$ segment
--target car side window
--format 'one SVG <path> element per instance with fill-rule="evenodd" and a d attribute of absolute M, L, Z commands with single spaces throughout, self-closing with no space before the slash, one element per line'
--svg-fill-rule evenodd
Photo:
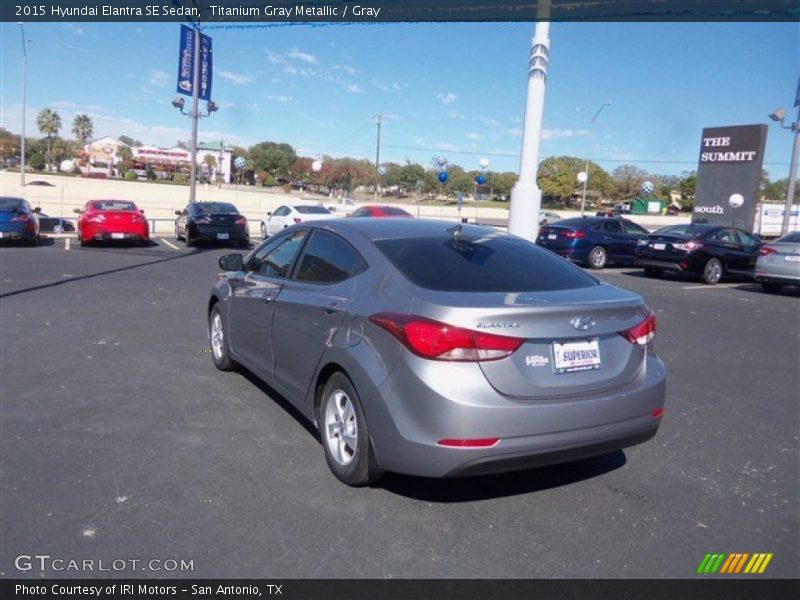
<path fill-rule="evenodd" d="M 735 233 L 728 229 L 720 229 L 711 235 L 709 239 L 726 243 L 739 243 L 734 234 Z"/>
<path fill-rule="evenodd" d="M 760 245 L 759 241 L 748 233 L 744 231 L 735 230 L 733 233 L 738 237 L 739 243 L 745 246 L 751 247 L 755 246 Z"/>
<path fill-rule="evenodd" d="M 625 232 L 630 235 L 639 236 L 648 235 L 649 233 L 646 229 L 633 222 L 629 221 L 625 221 L 624 224 Z"/>
<path fill-rule="evenodd" d="M 354 211 L 351 215 L 351 217 L 360 217 L 367 216 L 368 211 L 367 210 L 367 209 L 362 207 Z"/>
<path fill-rule="evenodd" d="M 289 214 L 289 209 L 284 206 L 280 206 L 273 214 L 273 216 L 278 216 L 280 217 L 285 216 Z"/>
<path fill-rule="evenodd" d="M 349 243 L 335 235 L 322 231 L 317 230 L 313 234 L 303 254 L 296 276 L 297 280 L 302 281 L 325 284 L 343 281 L 363 271 L 364 262 L 361 256 Z"/>
<path fill-rule="evenodd" d="M 602 223 L 600 229 L 602 231 L 606 233 L 622 233 L 622 228 L 619 222 L 614 220 L 610 220 Z"/>
<path fill-rule="evenodd" d="M 266 244 L 255 253 L 249 264 L 248 270 L 269 277 L 286 278 L 297 254 L 306 236 L 306 231 L 298 231 Z"/>

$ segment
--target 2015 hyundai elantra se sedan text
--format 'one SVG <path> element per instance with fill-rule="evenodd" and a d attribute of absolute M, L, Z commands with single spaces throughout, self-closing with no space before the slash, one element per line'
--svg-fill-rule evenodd
<path fill-rule="evenodd" d="M 638 444 L 655 436 L 664 407 L 666 369 L 652 348 L 657 320 L 640 296 L 597 280 L 554 254 L 524 240 L 488 228 L 427 220 L 389 218 L 333 220 L 289 227 L 245 256 L 233 253 L 219 258 L 222 269 L 207 306 L 213 362 L 225 371 L 241 363 L 282 394 L 319 428 L 328 465 L 337 478 L 350 485 L 370 484 L 385 471 L 435 477 L 482 474 L 574 460 Z"/>

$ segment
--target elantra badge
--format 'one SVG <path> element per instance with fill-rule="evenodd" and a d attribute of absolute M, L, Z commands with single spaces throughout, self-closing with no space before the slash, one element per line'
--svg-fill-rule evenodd
<path fill-rule="evenodd" d="M 595 326 L 596 322 L 593 318 L 587 315 L 575 316 L 570 322 L 572 326 L 577 330 L 582 331 L 586 331 L 590 329 Z"/>

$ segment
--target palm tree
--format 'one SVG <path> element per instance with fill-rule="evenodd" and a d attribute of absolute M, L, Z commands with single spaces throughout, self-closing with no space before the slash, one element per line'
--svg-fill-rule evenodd
<path fill-rule="evenodd" d="M 37 126 L 41 134 L 47 135 L 47 166 L 49 171 L 51 159 L 51 136 L 58 134 L 62 126 L 61 117 L 57 112 L 48 107 L 39 112 L 37 119 Z"/>
<path fill-rule="evenodd" d="M 86 145 L 93 135 L 93 124 L 91 118 L 85 114 L 77 114 L 74 119 L 72 128 L 72 132 L 83 147 Z"/>
<path fill-rule="evenodd" d="M 215 157 L 210 154 L 206 154 L 203 160 L 207 174 L 210 179 L 212 173 L 217 166 L 217 161 Z"/>

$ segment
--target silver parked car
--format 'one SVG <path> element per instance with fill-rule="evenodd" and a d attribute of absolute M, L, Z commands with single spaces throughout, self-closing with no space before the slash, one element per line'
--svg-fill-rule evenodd
<path fill-rule="evenodd" d="M 546 250 L 524 240 L 489 228 L 428 220 L 386 218 L 319 221 L 289 227 L 246 255 L 230 254 L 219 259 L 222 270 L 207 305 L 213 362 L 224 371 L 240 363 L 282 394 L 319 428 L 327 462 L 335 476 L 351 486 L 371 483 L 385 471 L 435 477 L 481 474 L 573 460 L 637 444 L 655 436 L 664 407 L 666 370 L 653 348 L 655 317 L 639 296 L 598 280 Z"/>
<path fill-rule="evenodd" d="M 783 286 L 800 286 L 800 232 L 793 232 L 761 247 L 755 268 L 755 277 L 762 285 L 765 291 L 776 294 Z"/>

